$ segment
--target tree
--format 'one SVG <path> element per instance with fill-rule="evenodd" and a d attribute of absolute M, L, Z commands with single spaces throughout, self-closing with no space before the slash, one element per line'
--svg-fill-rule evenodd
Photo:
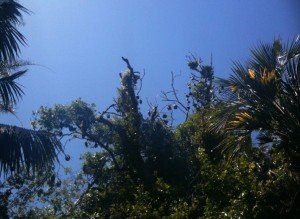
<path fill-rule="evenodd" d="M 22 45 L 26 45 L 26 38 L 18 31 L 17 26 L 22 24 L 22 12 L 29 14 L 29 10 L 24 7 L 15 1 L 13 0 L 2 0 L 0 3 L 0 56 L 0 60 L 6 62 L 11 62 L 15 61 L 19 54 L 20 50 L 19 43 Z"/>
<path fill-rule="evenodd" d="M 19 191 L 20 196 L 47 204 L 46 208 L 29 209 L 31 205 L 21 198 L 16 200 L 10 199 L 10 209 L 16 208 L 20 217 L 34 217 L 81 218 L 265 218 L 300 218 L 299 200 L 300 176 L 296 161 L 283 147 L 297 148 L 297 140 L 292 133 L 289 140 L 281 138 L 280 134 L 287 132 L 288 128 L 272 104 L 282 105 L 282 111 L 287 106 L 291 112 L 295 112 L 289 105 L 283 106 L 288 99 L 288 84 L 293 87 L 295 94 L 292 101 L 297 101 L 298 84 L 289 82 L 287 77 L 276 78 L 276 71 L 298 78 L 298 50 L 294 50 L 290 66 L 285 67 L 278 65 L 284 63 L 277 59 L 275 64 L 266 65 L 266 70 L 259 71 L 262 67 L 254 62 L 246 68 L 234 68 L 235 75 L 227 79 L 220 79 L 220 87 L 215 87 L 212 66 L 202 65 L 200 60 L 194 58 L 190 59 L 189 66 L 194 72 L 188 87 L 189 91 L 186 95 L 186 104 L 179 99 L 172 80 L 172 91 L 163 93 L 163 99 L 169 103 L 159 111 L 158 106 L 152 106 L 145 117 L 139 107 L 143 102 L 139 94 L 142 76 L 134 70 L 127 59 L 123 59 L 127 66 L 126 70 L 120 74 L 121 86 L 118 90 L 118 95 L 113 104 L 103 111 L 98 113 L 95 104 L 89 104 L 80 99 L 74 101 L 68 105 L 56 105 L 52 107 L 42 107 L 35 113 L 36 117 L 32 124 L 37 130 L 50 132 L 62 140 L 82 139 L 86 147 L 95 150 L 82 156 L 84 162 L 81 173 L 63 182 L 57 176 L 51 176 L 45 187 L 31 182 L 25 183 Z M 261 132 L 267 137 L 277 137 L 271 145 L 263 144 L 258 147 L 253 144 L 250 134 L 262 126 Z M 180 108 L 187 116 L 187 120 L 176 127 L 170 127 L 167 121 L 173 119 L 173 110 Z M 269 47 L 262 47 L 263 57 L 268 57 L 267 52 Z M 264 116 L 270 124 L 266 124 L 263 120 L 255 119 Z M 293 124 L 289 129 L 290 133 L 295 132 Z M 276 66 L 274 74 L 268 70 Z M 275 42 L 270 48 L 279 48 Z M 19 186 L 16 180 L 10 186 Z M 279 127 L 278 122 L 282 122 L 283 126 Z M 217 90 L 222 95 L 216 95 Z M 54 190 L 57 185 L 60 189 Z"/>
<path fill-rule="evenodd" d="M 298 110 L 299 106 L 299 42 L 294 41 L 289 45 L 282 46 L 280 41 L 275 40 L 274 45 L 262 45 L 252 51 L 254 60 L 247 62 L 247 67 L 243 67 L 240 63 L 236 62 L 233 69 L 234 73 L 229 79 L 219 79 L 219 85 L 218 90 L 221 94 L 215 103 L 200 108 L 182 124 L 177 127 L 178 136 L 186 150 L 192 151 L 188 156 L 193 158 L 189 170 L 194 169 L 191 175 L 192 183 L 192 195 L 198 194 L 197 201 L 203 207 L 202 212 L 198 216 L 205 218 L 263 218 L 267 217 L 278 218 L 299 218 L 299 173 L 297 151 L 299 139 L 296 133 L 299 133 L 299 115 Z M 208 80 L 203 79 L 204 86 L 200 83 L 191 83 L 190 92 L 191 97 L 200 97 L 201 104 L 209 94 L 205 88 L 212 85 Z M 257 147 L 252 143 L 251 134 L 255 131 L 260 132 L 259 138 L 261 146 Z M 202 68 L 199 61 L 193 59 L 188 66 L 200 73 Z M 195 88 L 199 88 L 194 94 Z"/>
<path fill-rule="evenodd" d="M 245 153 L 251 156 L 246 150 L 244 146 L 249 144 L 238 144 L 247 141 L 252 133 L 256 133 L 260 147 L 267 147 L 268 151 L 266 159 L 274 163 L 278 163 L 278 156 L 285 161 L 280 166 L 274 165 L 270 165 L 266 168 L 270 173 L 274 173 L 273 177 L 265 175 L 268 180 L 262 182 L 264 185 L 269 180 L 273 182 L 272 190 L 269 194 L 271 197 L 272 191 L 279 199 L 283 199 L 289 194 L 287 200 L 283 200 L 279 203 L 275 204 L 277 209 L 283 209 L 284 213 L 278 211 L 274 214 L 278 217 L 298 218 L 299 214 L 299 207 L 300 200 L 299 167 L 300 151 L 299 146 L 300 116 L 299 112 L 300 104 L 300 77 L 299 73 L 300 61 L 300 43 L 299 37 L 290 43 L 284 44 L 277 38 L 272 44 L 262 44 L 251 51 L 252 55 L 251 59 L 244 66 L 239 62 L 234 62 L 233 74 L 227 79 L 220 79 L 220 86 L 224 87 L 223 93 L 224 107 L 219 112 L 220 117 L 218 122 L 215 123 L 215 129 L 220 131 L 223 127 L 227 132 L 231 132 L 235 137 L 231 146 L 232 151 Z M 284 174 L 283 180 L 288 180 L 284 184 L 277 174 L 282 168 L 290 174 L 291 178 Z M 294 185 L 290 187 L 284 187 L 290 183 Z M 250 145 L 252 154 L 254 148 Z"/>
<path fill-rule="evenodd" d="M 259 139 L 262 144 L 271 143 L 276 147 L 284 151 L 288 157 L 292 159 L 294 165 L 299 166 L 300 150 L 299 146 L 300 116 L 298 109 L 300 106 L 300 78 L 299 73 L 300 59 L 300 43 L 299 39 L 294 40 L 289 44 L 284 45 L 280 40 L 275 39 L 273 44 L 263 44 L 252 50 L 252 57 L 245 67 L 240 63 L 236 62 L 233 69 L 234 74 L 227 79 L 220 79 L 220 84 L 226 88 L 223 93 L 228 105 L 226 107 L 228 119 L 224 127 L 234 130 L 242 135 L 257 131 L 259 132 Z"/>
<path fill-rule="evenodd" d="M 14 107 L 21 98 L 24 93 L 21 87 L 16 81 L 25 74 L 27 70 L 22 68 L 30 63 L 17 60 L 20 50 L 19 44 L 26 45 L 26 39 L 17 29 L 18 25 L 22 24 L 22 12 L 29 13 L 28 10 L 18 3 L 12 0 L 0 1 L 0 108 L 1 112 L 7 112 L 12 113 Z M 35 172 L 40 168 L 49 165 L 53 165 L 57 157 L 57 151 L 62 149 L 59 141 L 52 135 L 45 131 L 36 131 L 10 125 L 0 124 L 0 152 L 0 172 L 5 174 L 19 172 L 25 167 L 29 170 Z"/>
<path fill-rule="evenodd" d="M 184 191 L 178 188 L 184 188 L 187 182 L 185 162 L 178 149 L 174 134 L 170 128 L 166 125 L 164 113 L 160 113 L 156 107 L 149 110 L 148 116 L 144 116 L 140 110 L 141 98 L 139 94 L 139 86 L 142 79 L 140 74 L 134 70 L 127 59 L 123 58 L 128 68 L 121 75 L 121 86 L 118 90 L 118 96 L 113 104 L 101 113 L 97 112 L 95 105 L 86 103 L 80 99 L 74 101 L 69 105 L 56 105 L 52 107 L 41 107 L 36 114 L 36 119 L 33 123 L 36 128 L 42 131 L 47 130 L 64 139 L 83 139 L 87 147 L 99 149 L 96 153 L 84 155 L 85 161 L 82 169 L 84 174 L 88 176 L 88 182 L 85 190 L 77 202 L 73 204 L 73 208 L 80 208 L 82 212 L 91 217 L 97 214 L 103 217 L 124 217 L 132 215 L 143 215 L 145 210 L 156 212 L 157 215 L 168 215 L 172 211 L 167 204 Z M 139 210 L 133 207 L 139 205 Z M 143 206 L 138 202 L 143 201 Z M 142 211 L 142 207 L 148 208 Z M 169 190 L 175 191 L 170 194 Z"/>

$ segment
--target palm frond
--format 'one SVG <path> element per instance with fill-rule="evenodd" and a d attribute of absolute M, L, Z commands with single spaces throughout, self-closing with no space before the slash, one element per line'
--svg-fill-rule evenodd
<path fill-rule="evenodd" d="M 226 104 L 226 105 L 219 107 L 216 108 L 214 112 L 213 117 L 214 119 L 211 120 L 214 122 L 209 125 L 210 131 L 212 131 L 218 133 L 226 131 L 227 127 L 228 129 L 228 124 L 238 110 L 239 106 L 235 104 Z"/>
<path fill-rule="evenodd" d="M 9 173 L 14 173 L 18 172 L 25 167 L 28 171 L 36 172 L 42 168 L 49 165 L 53 165 L 57 158 L 57 151 L 62 151 L 61 143 L 54 136 L 49 133 L 45 131 L 36 131 L 13 126 L 6 125 L 0 124 L 0 174 L 4 173 L 5 175 Z"/>
<path fill-rule="evenodd" d="M 16 104 L 22 97 L 24 93 L 20 86 L 15 80 L 24 75 L 27 71 L 28 70 L 21 70 L 23 71 L 19 71 L 8 76 L 3 76 L 5 77 L 0 78 L 0 95 L 1 101 L 3 106 L 7 108 L 11 108 L 11 106 Z"/>
<path fill-rule="evenodd" d="M 226 157 L 228 162 L 229 161 L 230 162 L 234 157 L 244 153 L 249 154 L 252 152 L 252 141 L 250 132 L 244 131 L 240 131 L 240 133 L 236 132 L 232 132 L 230 137 L 224 140 L 220 145 L 222 148 L 222 152 Z"/>
<path fill-rule="evenodd" d="M 297 38 L 294 38 L 291 42 L 290 44 L 288 41 L 284 47 L 285 52 L 286 50 L 287 59 L 289 59 L 287 60 L 292 59 L 296 57 L 299 57 L 300 53 L 300 37 L 298 34 Z"/>
<path fill-rule="evenodd" d="M 229 130 L 235 132 L 237 137 L 244 136 L 244 133 L 250 133 L 254 131 L 258 131 L 258 138 L 260 145 L 272 143 L 276 146 L 279 141 L 282 141 L 286 148 L 292 149 L 291 151 L 298 151 L 300 123 L 300 71 L 300 42 L 298 38 L 290 43 L 282 44 L 280 40 L 276 40 L 271 44 L 262 44 L 252 50 L 252 57 L 245 67 L 238 62 L 235 62 L 232 68 L 233 72 L 228 79 L 219 79 L 219 85 L 225 88 L 221 94 L 225 103 L 224 113 L 220 113 L 219 119 L 214 126 L 219 130 L 225 127 Z M 225 110 L 232 111 L 230 113 Z"/>
<path fill-rule="evenodd" d="M 13 61 L 19 56 L 20 50 L 19 44 L 22 45 L 26 45 L 26 38 L 17 30 L 17 26 L 22 24 L 22 12 L 29 14 L 31 12 L 13 0 L 3 1 L 0 5 L 0 61 Z"/>
<path fill-rule="evenodd" d="M 281 49 L 281 46 L 279 40 L 275 40 L 273 44 L 274 45 L 261 43 L 260 45 L 255 48 L 251 50 L 252 59 L 249 61 L 248 66 L 258 70 L 263 67 L 264 68 L 268 71 L 270 71 L 276 68 L 277 63 L 276 61 L 276 57 L 279 53 Z"/>
<path fill-rule="evenodd" d="M 1 76 L 5 76 L 10 75 L 11 70 L 12 71 L 15 71 L 21 68 L 22 68 L 26 67 L 30 65 L 35 65 L 31 62 L 26 60 L 15 60 L 10 62 L 4 61 L 0 61 L 0 74 Z"/>

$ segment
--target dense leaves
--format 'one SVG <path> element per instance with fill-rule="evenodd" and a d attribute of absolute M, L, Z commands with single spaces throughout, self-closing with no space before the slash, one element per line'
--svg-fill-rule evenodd
<path fill-rule="evenodd" d="M 51 193 L 35 191 L 41 203 L 50 204 L 44 209 L 36 207 L 30 210 L 24 205 L 16 206 L 20 216 L 35 218 L 43 217 L 70 218 L 78 217 L 83 218 L 264 218 L 298 218 L 300 213 L 299 204 L 300 178 L 297 160 L 297 153 L 291 154 L 289 150 L 297 151 L 298 137 L 291 133 L 296 133 L 299 120 L 297 113 L 293 108 L 297 102 L 299 57 L 295 46 L 289 47 L 295 56 L 286 55 L 292 59 L 279 66 L 278 57 L 267 53 L 281 47 L 279 41 L 275 41 L 273 46 L 262 46 L 253 51 L 253 60 L 249 61 L 251 68 L 238 63 L 234 63 L 234 74 L 227 79 L 221 79 L 219 86 L 214 83 L 212 66 L 202 66 L 201 62 L 193 57 L 189 61 L 189 66 L 193 72 L 188 86 L 189 92 L 188 100 L 194 111 L 186 121 L 176 127 L 170 127 L 165 123 L 166 113 L 160 113 L 157 106 L 151 108 L 147 116 L 143 115 L 139 108 L 141 98 L 138 93 L 141 79 L 139 73 L 134 71 L 127 59 L 123 58 L 128 68 L 121 75 L 121 83 L 115 103 L 102 112 L 98 112 L 95 104 L 89 104 L 80 99 L 74 101 L 69 105 L 56 105 L 52 108 L 42 107 L 35 113 L 35 119 L 32 124 L 37 130 L 50 132 L 60 137 L 63 142 L 73 139 L 82 139 L 86 147 L 94 149 L 82 156 L 83 161 L 82 172 L 59 184 L 59 190 L 50 190 Z M 179 99 L 172 99 L 165 95 L 166 100 L 172 102 L 162 109 L 173 110 L 175 104 L 189 111 Z M 259 145 L 254 144 L 256 135 L 259 140 Z M 294 119 L 293 123 L 289 122 L 289 115 Z M 282 117 L 288 112 L 287 118 Z M 50 185 L 45 181 L 46 188 Z M 51 185 L 58 184 L 55 180 Z M 254 130 L 259 134 L 253 135 Z M 264 63 L 270 64 L 264 67 Z M 294 104 L 290 104 L 292 98 Z"/>
<path fill-rule="evenodd" d="M 188 58 L 188 66 L 192 71 L 185 102 L 180 100 L 174 87 L 174 77 L 172 77 L 172 91 L 163 93 L 163 100 L 168 103 L 160 110 L 159 106 L 149 104 L 150 108 L 145 116 L 139 107 L 143 102 L 140 93 L 142 77 L 130 64 L 128 59 L 122 58 L 128 68 L 120 74 L 121 85 L 114 103 L 104 110 L 99 112 L 95 104 L 90 104 L 78 99 L 67 105 L 58 104 L 52 107 L 42 107 L 34 113 L 33 131 L 2 125 L 0 129 L 1 155 L 1 171 L 16 171 L 20 174 L 13 175 L 0 184 L 0 210 L 2 215 L 20 218 L 247 218 L 299 218 L 300 212 L 299 129 L 300 131 L 299 104 L 299 63 L 300 45 L 298 39 L 285 46 L 279 39 L 270 44 L 263 44 L 252 50 L 252 56 L 246 64 L 235 62 L 233 66 L 233 74 L 227 79 L 220 79 L 217 85 L 214 80 L 214 69 L 212 65 L 203 65 L 201 60 L 192 55 Z M 74 173 L 67 169 L 64 178 L 51 167 L 56 149 L 60 149 L 60 143 L 51 136 L 56 136 L 69 147 L 68 142 L 75 140 L 82 142 L 91 151 L 82 155 L 83 164 L 80 173 Z M 1 96 L 6 94 L 4 89 L 14 91 L 6 97 L 2 96 L 3 101 L 16 102 L 23 92 L 12 84 L 3 85 Z M 186 121 L 174 127 L 172 122 L 175 110 L 181 110 L 186 116 Z M 40 176 L 29 175 L 24 166 L 34 169 L 42 163 L 50 164 L 43 174 L 39 169 L 35 169 Z M 10 148 L 1 145 L 10 141 Z M 70 160 L 70 155 L 65 155 L 66 161 Z"/>
<path fill-rule="evenodd" d="M 236 62 L 233 69 L 234 74 L 230 75 L 229 79 L 220 79 L 220 84 L 225 87 L 224 93 L 224 97 L 227 103 L 223 110 L 228 111 L 234 110 L 234 114 L 231 114 L 227 121 L 227 128 L 234 130 L 239 130 L 240 136 L 249 134 L 255 131 L 259 132 L 259 138 L 262 144 L 267 143 L 271 143 L 275 146 L 286 152 L 289 157 L 294 160 L 294 166 L 299 161 L 299 146 L 300 116 L 299 112 L 300 102 L 299 96 L 300 92 L 299 70 L 300 64 L 299 60 L 300 48 L 300 44 L 299 39 L 296 39 L 289 44 L 283 45 L 279 40 L 275 40 L 272 44 L 267 44 L 261 45 L 252 51 L 253 56 L 248 62 L 246 66 Z"/>

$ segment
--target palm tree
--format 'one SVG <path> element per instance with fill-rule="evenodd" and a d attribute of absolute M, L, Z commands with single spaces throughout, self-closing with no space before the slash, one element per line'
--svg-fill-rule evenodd
<path fill-rule="evenodd" d="M 12 0 L 1 0 L 0 3 L 0 111 L 13 113 L 13 109 L 24 93 L 21 86 L 15 81 L 26 73 L 26 69 L 18 70 L 30 63 L 22 61 L 17 61 L 20 50 L 19 44 L 26 45 L 26 39 L 17 29 L 18 25 L 22 24 L 22 12 L 29 13 L 28 10 L 18 3 Z M 0 174 L 4 173 L 5 174 L 18 172 L 25 168 L 34 173 L 42 167 L 49 165 L 53 165 L 57 157 L 57 151 L 62 150 L 60 142 L 52 135 L 44 131 L 36 131 L 10 125 L 0 124 Z"/>
<path fill-rule="evenodd" d="M 260 132 L 258 138 L 261 144 L 270 143 L 274 146 L 285 152 L 296 164 L 300 157 L 300 94 L 300 42 L 298 37 L 291 42 L 284 45 L 279 39 L 275 39 L 273 44 L 262 44 L 251 51 L 252 57 L 244 67 L 240 62 L 234 62 L 233 73 L 228 79 L 220 79 L 219 82 L 223 89 L 223 97 L 226 104 L 225 110 L 221 114 L 222 118 L 216 126 L 217 129 L 225 128 L 233 131 L 239 135 L 239 137 L 248 135 L 254 131 Z"/>
<path fill-rule="evenodd" d="M 14 61 L 17 57 L 20 52 L 19 42 L 22 45 L 26 45 L 26 38 L 18 31 L 17 26 L 22 24 L 22 12 L 29 14 L 31 12 L 18 3 L 12 0 L 1 0 L 0 3 L 0 61 Z"/>

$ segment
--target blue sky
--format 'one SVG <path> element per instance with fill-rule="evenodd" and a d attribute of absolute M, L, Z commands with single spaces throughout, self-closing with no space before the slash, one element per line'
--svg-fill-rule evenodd
<path fill-rule="evenodd" d="M 150 0 L 128 0 L 124 1 L 110 0 L 33 0 L 20 0 L 20 3 L 33 12 L 30 16 L 24 16 L 25 26 L 20 28 L 28 41 L 28 47 L 22 48 L 22 58 L 38 65 L 29 68 L 27 75 L 19 81 L 23 86 L 26 94 L 16 110 L 18 118 L 11 116 L 2 116 L 2 123 L 8 123 L 30 128 L 31 111 L 38 109 L 40 105 L 51 106 L 56 103 L 67 104 L 76 98 L 81 97 L 88 102 L 93 102 L 97 104 L 99 110 L 104 109 L 109 105 L 116 96 L 119 83 L 119 78 L 118 74 L 126 68 L 125 63 L 121 60 L 121 56 L 128 58 L 135 70 L 147 73 L 143 82 L 142 98 L 147 98 L 152 102 L 159 102 L 160 91 L 170 89 L 171 71 L 182 76 L 176 80 L 177 89 L 184 92 L 190 71 L 186 64 L 186 56 L 191 52 L 196 53 L 206 63 L 210 63 L 210 57 L 212 52 L 216 76 L 227 77 L 231 72 L 232 60 L 245 60 L 249 55 L 249 49 L 261 42 L 270 42 L 279 34 L 283 40 L 290 39 L 300 33 L 300 2 L 296 0 L 254 0 L 248 1 L 228 0 L 224 1 L 210 0 Z"/>

